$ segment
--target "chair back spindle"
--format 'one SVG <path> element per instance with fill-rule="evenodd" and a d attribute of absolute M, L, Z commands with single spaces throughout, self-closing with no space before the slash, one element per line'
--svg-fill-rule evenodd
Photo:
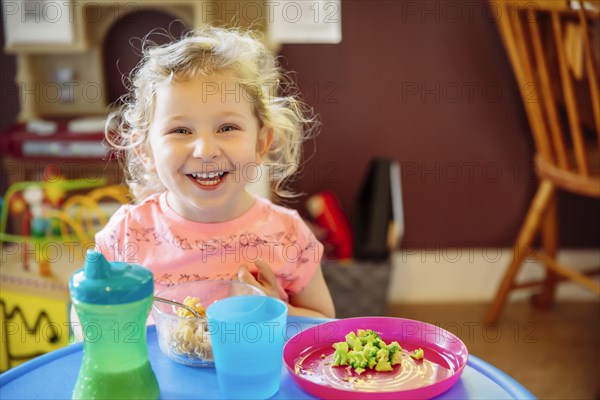
<path fill-rule="evenodd" d="M 496 2 L 504 16 L 498 22 L 502 38 L 512 65 L 535 143 L 538 174 L 553 181 L 557 187 L 579 194 L 600 198 L 600 116 L 599 59 L 594 50 L 600 43 L 594 43 L 593 31 L 600 33 L 600 13 L 586 9 L 582 2 L 576 10 L 565 7 L 546 7 L 539 5 L 532 7 L 530 2 Z M 594 39 L 599 41 L 600 35 Z"/>

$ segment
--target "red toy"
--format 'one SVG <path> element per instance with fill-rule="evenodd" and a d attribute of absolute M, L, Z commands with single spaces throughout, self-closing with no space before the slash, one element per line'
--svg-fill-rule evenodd
<path fill-rule="evenodd" d="M 327 235 L 324 240 L 325 244 L 332 248 L 334 253 L 331 255 L 340 260 L 347 260 L 353 257 L 353 232 L 349 221 L 342 209 L 337 199 L 333 193 L 326 191 L 312 196 L 307 200 L 307 209 L 317 225 L 323 228 L 327 231 Z"/>

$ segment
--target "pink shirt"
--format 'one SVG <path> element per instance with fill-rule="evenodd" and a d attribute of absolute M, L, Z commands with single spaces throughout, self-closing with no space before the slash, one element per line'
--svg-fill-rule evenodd
<path fill-rule="evenodd" d="M 183 282 L 208 279 L 234 280 L 241 265 L 246 264 L 252 274 L 258 271 L 254 263 L 259 259 L 271 265 L 281 289 L 281 297 L 286 301 L 290 294 L 297 294 L 310 282 L 321 260 L 324 247 L 317 240 L 296 211 L 272 204 L 269 200 L 257 197 L 251 209 L 236 219 L 221 223 L 200 223 L 185 219 L 172 210 L 166 200 L 166 192 L 150 196 L 138 205 L 125 205 L 118 209 L 107 224 L 96 236 L 96 247 L 110 261 L 119 261 L 135 263 L 145 266 L 153 272 L 156 292 L 166 287 Z"/>

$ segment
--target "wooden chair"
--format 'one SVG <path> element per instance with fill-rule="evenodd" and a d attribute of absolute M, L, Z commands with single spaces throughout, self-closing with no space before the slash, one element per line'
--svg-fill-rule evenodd
<path fill-rule="evenodd" d="M 563 190 L 579 195 L 600 199 L 600 97 L 598 83 L 598 60 L 590 33 L 591 28 L 598 28 L 600 14 L 596 11 L 585 10 L 580 2 L 578 10 L 569 8 L 566 1 L 533 3 L 497 1 L 493 4 L 500 12 L 498 27 L 514 71 L 535 143 L 537 174 L 540 182 L 514 246 L 514 254 L 486 317 L 488 323 L 496 321 L 511 291 L 519 288 L 542 287 L 542 291 L 532 298 L 536 306 L 548 308 L 552 303 L 557 283 L 563 280 L 573 281 L 595 293 L 600 295 L 600 284 L 590 277 L 599 270 L 583 272 L 557 262 L 557 190 Z M 516 283 L 515 279 L 526 257 L 535 257 L 546 266 L 546 276 L 542 281 Z M 536 237 L 541 234 L 541 250 L 534 249 Z"/>

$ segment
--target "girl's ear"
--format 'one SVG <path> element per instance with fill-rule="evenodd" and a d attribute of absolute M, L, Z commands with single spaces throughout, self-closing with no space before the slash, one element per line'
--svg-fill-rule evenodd
<path fill-rule="evenodd" d="M 266 156 L 271 146 L 273 139 L 273 129 L 271 128 L 263 127 L 259 133 L 259 137 L 257 143 L 257 163 L 261 163 Z"/>

